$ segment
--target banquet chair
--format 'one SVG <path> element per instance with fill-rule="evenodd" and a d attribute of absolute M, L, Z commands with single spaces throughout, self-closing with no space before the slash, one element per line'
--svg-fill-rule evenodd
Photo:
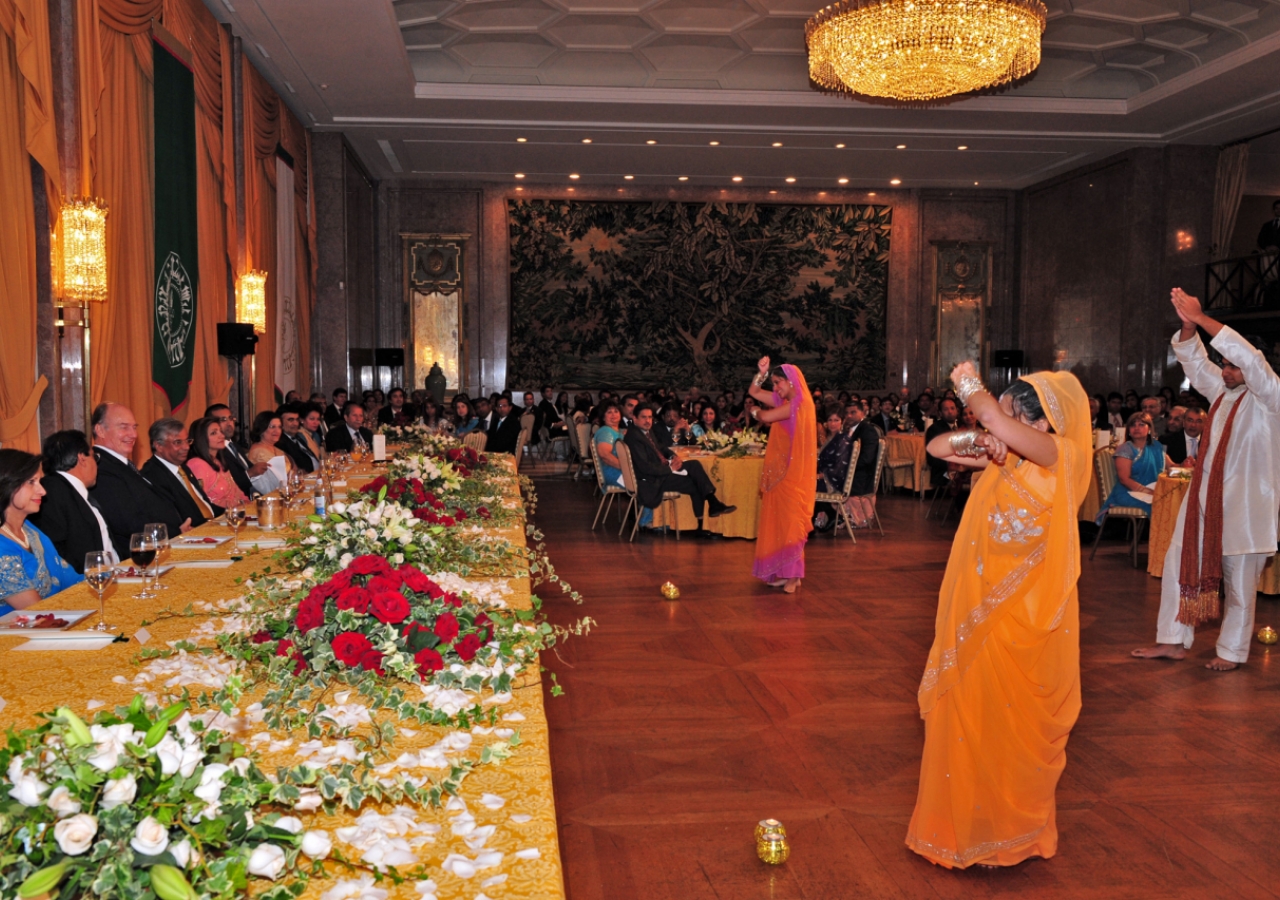
<path fill-rule="evenodd" d="M 473 450 L 477 453 L 483 453 L 485 449 L 487 441 L 487 434 L 479 431 L 473 431 L 463 436 L 463 442 L 464 446 Z"/>
<path fill-rule="evenodd" d="M 886 468 L 894 471 L 902 469 L 914 469 L 914 460 L 907 458 L 892 460 L 885 459 L 885 449 L 888 445 L 887 438 L 881 441 L 881 468 Z M 892 493 L 895 486 L 892 476 L 882 480 L 886 493 Z M 918 487 L 913 481 L 912 488 L 914 489 Z"/>
<path fill-rule="evenodd" d="M 624 513 L 619 533 L 621 535 L 629 516 L 634 513 L 635 519 L 629 541 L 633 541 L 639 526 L 641 506 L 638 499 L 637 484 L 630 451 L 624 442 L 619 441 L 614 447 L 622 467 L 623 479 L 626 491 L 630 496 L 630 502 Z M 679 510 L 678 501 L 682 495 L 678 492 L 669 492 L 663 494 L 662 501 L 664 505 L 670 504 L 671 516 L 670 520 L 678 541 L 680 539 Z"/>
<path fill-rule="evenodd" d="M 628 490 L 615 484 L 605 483 L 603 470 L 600 461 L 596 443 L 591 441 L 590 452 L 595 471 L 598 488 L 601 498 L 592 527 L 593 532 L 603 515 L 607 521 L 607 515 L 612 506 L 615 495 L 620 494 L 630 494 Z"/>
<path fill-rule="evenodd" d="M 574 430 L 576 437 L 579 459 L 574 476 L 575 481 L 589 468 L 594 468 L 594 458 L 587 448 L 593 443 L 591 439 L 591 426 L 589 422 L 575 424 Z"/>
<path fill-rule="evenodd" d="M 1131 537 L 1131 551 L 1133 568 L 1139 568 L 1138 551 L 1144 525 L 1150 518 L 1149 513 L 1137 507 L 1111 506 L 1103 514 L 1089 559 L 1094 558 L 1108 518 L 1113 517 L 1124 518 L 1128 523 L 1128 530 Z M 1094 452 L 1094 459 L 1098 477 L 1099 489 L 1099 497 L 1104 500 L 1109 497 L 1118 480 L 1114 458 L 1114 449 L 1108 448 Z"/>
<path fill-rule="evenodd" d="M 567 445 L 573 447 L 567 432 L 552 437 L 549 429 L 545 426 L 539 430 L 543 459 L 552 458 L 555 448 Z"/>
<path fill-rule="evenodd" d="M 842 523 L 855 545 L 856 539 L 846 506 L 850 496 L 855 473 L 855 469 L 861 448 L 861 443 L 854 443 L 846 474 L 841 491 L 818 491 L 815 495 L 815 503 L 826 503 L 834 505 L 836 512 L 836 528 L 833 532 L 833 537 L 837 537 L 839 528 Z M 830 487 L 830 481 L 826 485 Z"/>
<path fill-rule="evenodd" d="M 882 436 L 878 442 L 878 449 L 875 475 L 871 494 L 873 501 L 880 487 L 886 463 L 886 452 L 887 440 Z M 882 538 L 884 533 L 878 512 L 878 505 L 873 502 L 872 507 L 876 524 Z"/>
<path fill-rule="evenodd" d="M 524 450 L 527 447 L 530 436 L 530 431 L 525 429 L 521 429 L 514 451 L 513 450 L 515 463 L 513 467 L 513 471 L 518 473 Z"/>

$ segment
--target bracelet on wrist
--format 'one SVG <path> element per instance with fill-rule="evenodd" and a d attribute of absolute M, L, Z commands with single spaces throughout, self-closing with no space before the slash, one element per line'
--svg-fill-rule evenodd
<path fill-rule="evenodd" d="M 762 387 L 768 374 L 766 373 L 760 372 L 754 377 L 752 381 L 753 386 L 758 387 Z"/>
<path fill-rule="evenodd" d="M 953 433 L 948 437 L 952 454 L 958 457 L 977 458 L 987 454 L 987 448 L 975 444 L 979 433 L 975 431 L 959 431 Z"/>
<path fill-rule="evenodd" d="M 978 393 L 986 391 L 986 388 L 981 379 L 973 375 L 962 375 L 956 381 L 955 385 L 956 389 L 956 393 L 962 403 L 967 405 L 971 397 Z"/>

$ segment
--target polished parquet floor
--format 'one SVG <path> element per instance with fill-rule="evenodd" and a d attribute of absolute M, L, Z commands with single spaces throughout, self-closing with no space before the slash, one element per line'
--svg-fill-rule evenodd
<path fill-rule="evenodd" d="M 914 803 L 923 733 L 914 695 L 932 636 L 936 597 L 955 524 L 924 519 L 925 507 L 904 495 L 881 501 L 886 536 L 860 534 L 857 546 L 825 536 L 809 542 L 806 583 L 792 600 L 751 579 L 752 542 L 643 536 L 630 545 L 612 527 L 591 532 L 592 486 L 566 479 L 548 464 L 533 468 L 540 500 L 535 518 L 558 572 L 588 599 L 579 609 L 561 597 L 550 600 L 553 621 L 588 613 L 600 624 L 589 638 L 573 640 L 548 660 L 566 695 L 548 699 L 555 792 L 568 895 L 573 900 L 735 900 L 799 898 L 951 898 L 1025 896 L 1038 898 L 1280 898 L 1280 645 L 1269 653 L 1257 643 L 1244 670 L 1214 675 L 1200 665 L 1212 655 L 1212 628 L 1183 663 L 1133 661 L 1128 650 L 1153 639 L 1159 582 L 1130 566 L 1123 540 L 1105 541 L 1094 562 L 1085 559 L 1081 588 L 1083 711 L 1069 743 L 1067 769 L 1058 791 L 1059 854 L 1008 870 L 951 872 L 936 868 L 907 850 L 902 842 Z M 773 869 L 755 860 L 752 827 L 768 815 L 784 821 L 793 842 L 790 862 Z M 1280 626 L 1280 600 L 1260 596 L 1257 621 Z M 675 604 L 661 600 L 657 587 L 669 578 L 684 594 Z"/>

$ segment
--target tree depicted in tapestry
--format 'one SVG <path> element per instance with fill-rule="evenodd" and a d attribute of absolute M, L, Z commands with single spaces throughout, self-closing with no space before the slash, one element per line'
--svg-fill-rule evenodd
<path fill-rule="evenodd" d="M 885 324 L 891 207 L 870 205 L 815 206 L 669 202 L 639 203 L 514 200 L 509 203 L 512 317 L 508 378 L 512 383 L 626 387 L 662 383 L 719 387 L 749 380 L 756 359 L 765 351 L 802 366 L 810 383 L 875 388 L 885 384 Z"/>

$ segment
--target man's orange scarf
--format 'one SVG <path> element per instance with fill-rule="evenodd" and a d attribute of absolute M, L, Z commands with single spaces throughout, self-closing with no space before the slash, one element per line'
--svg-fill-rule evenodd
<path fill-rule="evenodd" d="M 1177 621 L 1193 627 L 1218 618 L 1220 614 L 1220 591 L 1222 576 L 1223 496 L 1225 462 L 1236 415 L 1246 392 L 1242 392 L 1231 407 L 1210 472 L 1203 519 L 1203 548 L 1201 548 L 1201 511 L 1199 499 L 1213 423 L 1225 396 L 1221 395 L 1212 406 L 1196 464 L 1188 498 L 1179 575 L 1180 605 Z"/>

